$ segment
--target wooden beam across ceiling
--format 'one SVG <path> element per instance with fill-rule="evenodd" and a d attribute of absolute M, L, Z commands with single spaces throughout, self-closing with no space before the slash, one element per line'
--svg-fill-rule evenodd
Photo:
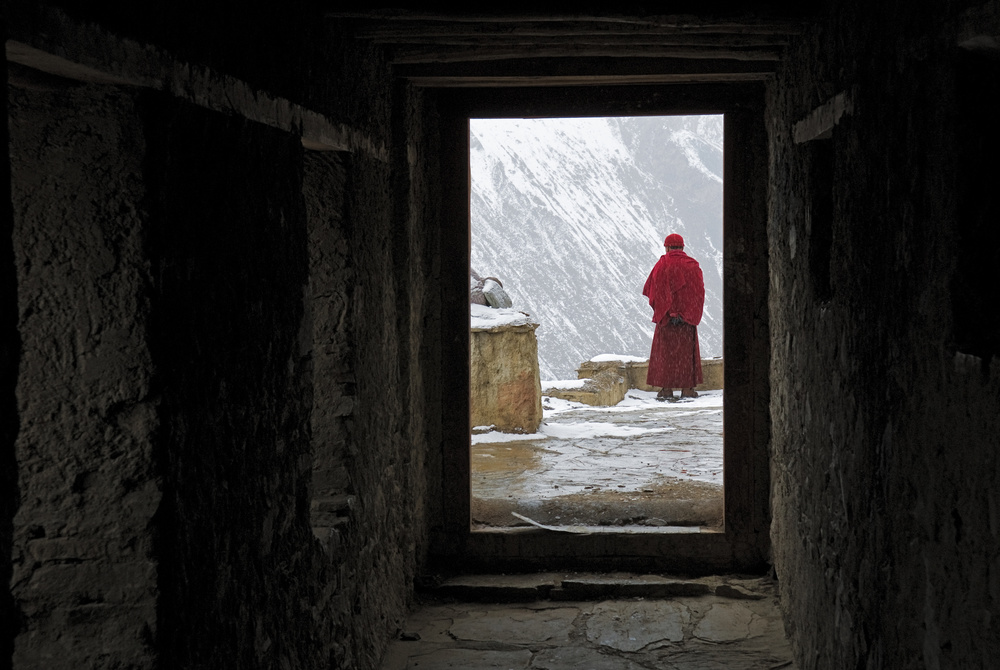
<path fill-rule="evenodd" d="M 516 33 L 454 33 L 446 34 L 419 32 L 381 31 L 363 31 L 355 31 L 354 36 L 378 44 L 413 45 L 429 45 L 453 47 L 472 47 L 481 46 L 485 43 L 500 47 L 516 47 L 531 46 L 542 47 L 569 44 L 592 46 L 642 47 L 649 46 L 717 47 L 723 44 L 730 48 L 779 48 L 785 46 L 790 39 L 788 35 L 766 34 L 689 33 L 642 31 L 624 33 L 598 32 L 561 33 L 557 31 L 543 35 L 531 35 Z"/>
<path fill-rule="evenodd" d="M 500 47 L 488 44 L 475 48 L 422 47 L 400 46 L 393 47 L 389 59 L 394 65 L 402 65 L 426 63 L 454 63 L 549 58 L 656 58 L 710 60 L 764 61 L 775 62 L 780 60 L 781 49 L 760 49 L 752 48 L 740 49 L 706 46 L 701 47 L 685 46 L 631 46 L 627 48 L 613 45 L 581 45 L 570 43 L 565 45 L 506 47 Z"/>
<path fill-rule="evenodd" d="M 412 81 L 431 86 L 518 85 L 572 85 L 602 83 L 710 82 L 760 80 L 773 72 L 790 38 L 803 31 L 808 21 L 800 9 L 798 15 L 779 14 L 721 0 L 701 0 L 697 13 L 658 15 L 596 12 L 582 8 L 580 12 L 559 11 L 546 13 L 539 9 L 480 10 L 472 14 L 428 9 L 373 8 L 357 10 L 331 9 L 325 16 L 343 26 L 347 35 L 380 46 L 396 73 Z"/>
<path fill-rule="evenodd" d="M 396 66 L 395 73 L 417 85 L 437 87 L 581 86 L 762 81 L 774 72 L 774 63 L 761 61 L 742 61 L 623 57 L 619 58 L 537 59 Z"/>
<path fill-rule="evenodd" d="M 603 19 L 582 20 L 578 17 L 565 20 L 533 21 L 505 21 L 487 20 L 474 22 L 465 20 L 446 21 L 437 19 L 423 21 L 407 19 L 398 20 L 333 14 L 327 14 L 328 18 L 352 19 L 355 34 L 359 37 L 378 40 L 393 40 L 418 35 L 442 39 L 466 37 L 503 36 L 528 38 L 604 36 L 608 37 L 685 35 L 770 36 L 781 37 L 802 32 L 801 20 L 739 22 L 733 21 L 680 20 L 638 21 L 611 21 Z"/>
<path fill-rule="evenodd" d="M 767 34 L 783 35 L 800 33 L 811 15 L 802 11 L 780 16 L 746 12 L 721 14 L 710 12 L 664 15 L 590 14 L 580 13 L 500 12 L 496 13 L 426 12 L 381 9 L 361 10 L 330 10 L 324 13 L 327 18 L 353 20 L 374 35 L 416 31 L 440 35 L 486 33 L 496 34 L 501 33 L 542 36 L 555 34 L 600 33 L 632 34 L 638 32 L 665 32 L 672 31 L 692 33 Z"/>

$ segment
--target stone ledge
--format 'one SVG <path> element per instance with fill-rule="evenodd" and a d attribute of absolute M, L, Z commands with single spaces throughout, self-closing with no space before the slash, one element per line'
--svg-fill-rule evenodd
<path fill-rule="evenodd" d="M 544 574 L 540 575 L 487 575 L 458 577 L 446 580 L 433 590 L 435 595 L 470 602 L 531 602 L 547 598 L 556 584 L 556 579 L 553 575 Z"/>
<path fill-rule="evenodd" d="M 593 378 L 584 378 L 587 382 L 579 388 L 548 388 L 543 391 L 543 395 L 594 406 L 614 406 L 623 400 L 628 387 L 627 381 L 621 374 L 608 370 L 599 371 Z"/>
<path fill-rule="evenodd" d="M 487 327 L 470 327 L 470 333 L 502 333 L 506 332 L 521 333 L 529 333 L 534 332 L 537 328 L 539 324 L 531 323 L 524 324 L 504 324 Z"/>
<path fill-rule="evenodd" d="M 516 323 L 473 329 L 470 334 L 470 429 L 480 426 L 491 426 L 500 432 L 530 434 L 536 432 L 543 418 L 535 330 L 537 323 Z"/>
<path fill-rule="evenodd" d="M 552 592 L 552 598 L 558 600 L 589 600 L 593 599 L 642 597 L 655 598 L 667 598 L 708 595 L 712 592 L 708 584 L 690 581 L 682 581 L 656 577 L 630 578 L 600 577 L 588 577 L 590 578 L 564 579 L 561 583 L 561 588 Z"/>
<path fill-rule="evenodd" d="M 724 359 L 720 358 L 714 358 L 712 359 L 702 359 L 703 383 L 695 387 L 695 391 L 703 391 L 724 389 Z"/>
<path fill-rule="evenodd" d="M 586 361 L 577 369 L 578 379 L 586 379 L 593 378 L 604 372 L 614 372 L 625 378 L 627 385 L 627 389 L 636 389 L 646 391 L 658 391 L 660 387 L 651 386 L 646 383 L 646 378 L 648 370 L 648 361 L 630 361 L 612 360 L 610 361 Z M 694 388 L 698 391 L 717 390 L 724 388 L 724 360 L 720 358 L 702 359 L 703 383 Z"/>
<path fill-rule="evenodd" d="M 471 602 L 515 603 L 545 600 L 562 601 L 594 601 L 615 598 L 648 598 L 665 599 L 710 596 L 732 600 L 761 600 L 773 595 L 773 584 L 766 578 L 739 578 L 731 576 L 716 576 L 688 579 L 657 575 L 646 575 L 623 573 L 573 573 L 538 573 L 505 575 L 489 574 L 465 575 L 448 578 L 438 583 L 428 584 L 422 591 L 435 597 Z"/>

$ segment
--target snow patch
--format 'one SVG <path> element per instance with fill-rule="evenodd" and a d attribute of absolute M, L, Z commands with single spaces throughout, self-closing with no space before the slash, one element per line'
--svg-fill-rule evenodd
<path fill-rule="evenodd" d="M 647 362 L 649 357 L 619 354 L 601 354 L 591 358 L 589 362 L 610 362 L 614 361 L 627 362 Z"/>
<path fill-rule="evenodd" d="M 540 432 L 551 438 L 569 440 L 582 438 L 611 437 L 624 437 L 667 432 L 676 430 L 672 427 L 654 428 L 644 428 L 636 426 L 591 421 L 591 422 L 562 423 L 558 424 L 543 424 Z"/>
<path fill-rule="evenodd" d="M 528 314 L 512 308 L 497 309 L 482 305 L 471 303 L 471 329 L 488 329 L 503 326 L 538 325 Z"/>
<path fill-rule="evenodd" d="M 585 379 L 578 379 L 574 380 L 558 380 L 542 381 L 541 384 L 543 392 L 552 389 L 578 389 L 583 387 L 587 380 Z"/>

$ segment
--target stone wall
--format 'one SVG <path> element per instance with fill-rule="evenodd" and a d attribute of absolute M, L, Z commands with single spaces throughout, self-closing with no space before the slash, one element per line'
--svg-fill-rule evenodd
<path fill-rule="evenodd" d="M 352 421 L 354 436 L 350 443 L 348 469 L 352 490 L 357 496 L 357 505 L 348 523 L 346 553 L 341 568 L 345 575 L 343 608 L 338 608 L 337 616 L 343 628 L 336 637 L 348 645 L 345 660 L 364 668 L 376 667 L 388 639 L 402 622 L 413 572 L 412 557 L 404 552 L 414 528 L 409 523 L 409 508 L 403 509 L 412 485 L 408 468 L 412 448 L 404 432 L 407 412 L 405 390 L 400 373 L 400 346 L 396 332 L 398 313 L 396 276 L 392 255 L 392 202 L 382 197 L 392 183 L 388 165 L 368 157 L 355 157 L 352 162 L 349 210 L 351 218 L 353 263 L 356 269 L 351 316 L 357 351 L 355 360 L 357 395 Z"/>
<path fill-rule="evenodd" d="M 312 418 L 313 466 L 310 497 L 313 532 L 329 553 L 337 556 L 342 549 L 342 536 L 357 498 L 352 492 L 348 468 L 355 387 L 354 348 L 350 326 L 350 312 L 353 302 L 353 269 L 349 252 L 350 232 L 345 211 L 347 157 L 333 152 L 307 152 L 305 156 L 303 193 L 307 210 L 308 232 L 310 310 L 312 349 Z"/>
<path fill-rule="evenodd" d="M 959 261 L 972 244 L 996 250 L 997 234 L 975 242 L 963 238 L 956 193 L 964 170 L 984 170 L 989 161 L 963 167 L 959 127 L 974 120 L 960 118 L 959 83 L 965 57 L 958 48 L 959 32 L 978 28 L 949 3 L 875 4 L 854 2 L 841 5 L 836 19 L 796 40 L 769 92 L 771 319 L 772 326 L 773 526 L 774 563 L 781 586 L 786 621 L 800 668 L 988 667 L 995 662 L 1000 636 L 990 617 L 1000 595 L 994 569 L 1000 556 L 1000 498 L 994 484 L 1000 474 L 997 362 L 959 349 L 952 289 Z M 842 92 L 852 105 L 827 138 L 795 143 L 795 126 Z M 976 123 L 976 142 L 996 147 L 995 123 Z M 993 187 L 968 194 L 988 210 Z"/>
<path fill-rule="evenodd" d="M 488 329 L 473 329 L 470 336 L 471 356 L 470 390 L 471 396 L 470 426 L 495 426 L 498 431 L 506 432 L 535 433 L 542 419 L 541 390 L 535 331 L 537 324 L 499 326 Z"/>
<path fill-rule="evenodd" d="M 9 584 L 12 570 L 13 519 L 18 503 L 18 472 L 15 449 L 19 420 L 17 408 L 16 389 L 20 351 L 20 335 L 18 331 L 17 278 L 13 242 L 13 217 L 10 188 L 10 161 L 0 161 L 0 360 L 0 492 L 0 584 Z M 9 588 L 0 588 L 0 670 L 10 669 L 17 618 L 12 595 Z M 6 89 L 8 83 L 7 64 L 5 60 L 0 66 L 0 81 Z M 0 129 L 0 144 L 9 147 L 8 125 L 3 125 Z M 6 96 L 0 96 L 0 113 L 7 117 L 8 105 Z"/>
<path fill-rule="evenodd" d="M 649 386 L 646 381 L 649 365 L 648 361 L 603 361 L 599 362 L 589 361 L 583 363 L 577 371 L 578 379 L 593 377 L 601 370 L 613 370 L 624 376 L 628 384 L 627 388 L 634 388 L 646 391 L 659 391 L 660 387 Z M 696 391 L 724 389 L 724 360 L 720 358 L 701 359 L 703 382 L 696 387 Z"/>
<path fill-rule="evenodd" d="M 420 96 L 404 87 L 393 88 L 386 68 L 371 49 L 339 46 L 345 62 L 316 86 L 350 78 L 354 95 L 321 101 L 341 119 L 360 118 L 374 134 L 353 154 L 304 152 L 298 136 L 147 91 L 86 85 L 19 67 L 10 95 L 20 336 L 26 344 L 17 386 L 21 430 L 16 447 L 21 503 L 1 507 L 0 550 L 13 540 L 15 612 L 0 602 L 0 611 L 24 621 L 12 658 L 17 667 L 201 666 L 374 668 L 404 618 L 427 535 L 423 514 L 425 460 L 441 402 L 434 380 L 423 375 L 424 360 L 441 357 L 433 326 L 438 247 L 433 222 L 433 162 L 413 158 L 429 130 Z M 16 355 L 16 338 L 5 340 L 6 352 Z"/>
<path fill-rule="evenodd" d="M 19 286 L 20 334 L 24 344 L 17 389 L 20 430 L 16 445 L 21 503 L 14 521 L 13 590 L 23 622 L 13 657 L 17 667 L 69 668 L 113 662 L 152 668 L 157 627 L 156 599 L 158 574 L 151 520 L 162 499 L 155 459 L 160 404 L 148 339 L 151 321 L 150 266 L 143 249 L 149 225 L 142 212 L 145 195 L 142 176 L 145 141 L 135 96 L 115 90 L 75 86 L 43 79 L 16 82 L 9 99 L 15 252 Z"/>
<path fill-rule="evenodd" d="M 309 527 L 307 485 L 311 475 L 309 337 L 304 298 L 308 274 L 306 216 L 302 195 L 302 147 L 295 136 L 157 96 L 146 104 L 148 207 L 153 225 L 147 243 L 153 266 L 153 323 L 151 342 L 160 397 L 159 461 L 164 501 L 156 516 L 157 554 L 160 561 L 157 640 L 160 664 L 176 667 L 235 664 L 249 667 L 286 664 L 308 668 L 329 655 L 329 622 L 316 620 L 314 612 L 328 609 L 329 600 L 309 601 L 321 580 L 317 569 L 320 551 Z"/>
<path fill-rule="evenodd" d="M 26 344 L 17 388 L 22 429 L 17 442 L 22 497 L 15 521 L 14 595 L 24 622 L 12 659 L 17 667 L 188 666 L 202 662 L 315 667 L 333 654 L 330 575 L 309 523 L 311 377 L 304 293 L 307 271 L 301 147 L 296 137 L 161 97 L 75 84 L 21 72 L 11 91 L 12 161 L 22 338 Z"/>

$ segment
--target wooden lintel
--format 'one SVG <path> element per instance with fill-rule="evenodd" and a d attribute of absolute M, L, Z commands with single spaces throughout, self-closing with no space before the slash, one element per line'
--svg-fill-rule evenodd
<path fill-rule="evenodd" d="M 762 62 L 713 60 L 625 58 L 580 59 L 542 59 L 491 62 L 409 65 L 394 67 L 396 75 L 422 86 L 466 87 L 471 86 L 537 86 L 722 82 L 763 81 L 774 74 L 774 64 Z"/>
<path fill-rule="evenodd" d="M 458 35 L 435 35 L 420 33 L 401 35 L 356 35 L 378 44 L 395 45 L 400 47 L 430 45 L 440 47 L 489 48 L 510 48 L 514 47 L 537 49 L 551 47 L 601 47 L 623 49 L 638 47 L 678 47 L 732 49 L 750 48 L 759 49 L 771 49 L 785 47 L 790 39 L 786 36 L 766 35 L 726 35 L 711 33 L 693 35 L 644 33 L 640 34 L 616 35 L 603 34 L 571 35 L 556 34 L 543 36 L 462 34 Z"/>
<path fill-rule="evenodd" d="M 808 13 L 797 16 L 762 17 L 739 15 L 697 15 L 691 14 L 650 16 L 565 14 L 497 13 L 493 14 L 449 13 L 423 13 L 373 9 L 357 11 L 329 10 L 324 15 L 330 19 L 352 20 L 369 27 L 380 26 L 390 29 L 401 28 L 409 31 L 448 26 L 461 30 L 461 26 L 473 26 L 475 30 L 493 32 L 558 30 L 570 32 L 600 26 L 635 27 L 640 29 L 731 32 L 743 34 L 798 34 L 804 31 L 809 18 Z"/>
<path fill-rule="evenodd" d="M 404 65 L 428 63 L 453 63 L 520 60 L 518 59 L 559 58 L 577 59 L 582 58 L 655 58 L 709 60 L 726 60 L 756 62 L 778 62 L 781 57 L 781 48 L 767 49 L 732 49 L 712 47 L 665 47 L 657 46 L 645 47 L 631 46 L 626 48 L 611 46 L 604 47 L 569 44 L 561 47 L 556 46 L 544 48 L 509 48 L 493 47 L 448 49 L 436 47 L 395 48 L 390 61 L 395 65 Z"/>
<path fill-rule="evenodd" d="M 526 24 L 483 24 L 456 22 L 408 23 L 377 21 L 358 21 L 351 24 L 351 34 L 356 37 L 388 42 L 409 40 L 414 38 L 445 39 L 465 38 L 470 39 L 540 39 L 554 38 L 569 39 L 603 37 L 611 39 L 639 38 L 674 39 L 701 39 L 785 40 L 801 31 L 796 25 L 779 29 L 774 26 L 761 27 L 753 25 L 696 25 L 679 27 L 624 23 L 581 23 L 577 22 Z"/>
<path fill-rule="evenodd" d="M 413 85 L 430 88 L 480 88 L 484 87 L 505 88 L 514 87 L 599 86 L 646 85 L 688 83 L 722 83 L 766 81 L 770 74 L 746 73 L 730 73 L 728 74 L 682 74 L 647 76 L 640 75 L 628 76 L 575 76 L 526 78 L 522 77 L 489 77 L 469 78 L 424 76 L 408 79 Z"/>
<path fill-rule="evenodd" d="M 853 98 L 847 90 L 838 94 L 819 107 L 815 109 L 803 119 L 795 124 L 793 130 L 793 138 L 795 143 L 799 144 L 814 140 L 829 139 L 832 135 L 833 129 L 840 121 L 845 114 L 849 115 L 853 113 Z"/>
<path fill-rule="evenodd" d="M 574 82 L 561 86 L 551 82 L 536 85 L 532 82 L 521 81 L 509 86 L 442 87 L 436 91 L 436 97 L 451 109 L 470 118 L 537 118 L 591 116 L 633 116 L 675 114 L 718 114 L 746 107 L 748 91 L 763 91 L 763 83 L 759 81 L 684 82 L 637 84 L 622 86 L 617 80 L 589 86 L 578 85 Z"/>

